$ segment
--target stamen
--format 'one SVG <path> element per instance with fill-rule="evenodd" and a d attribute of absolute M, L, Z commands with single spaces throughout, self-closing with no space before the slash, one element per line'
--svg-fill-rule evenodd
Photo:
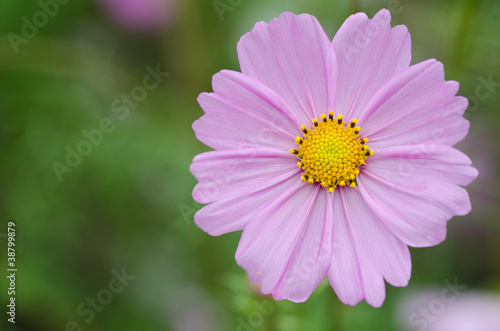
<path fill-rule="evenodd" d="M 318 122 L 317 118 L 312 119 L 313 127 L 308 129 L 303 124 L 300 128 L 304 134 L 303 137 L 296 137 L 295 141 L 299 146 L 295 149 L 290 149 L 291 153 L 298 156 L 300 160 L 296 165 L 302 169 L 301 180 L 310 184 L 317 183 L 326 188 L 329 192 L 333 192 L 337 186 L 347 186 L 356 187 L 357 184 L 356 177 L 360 173 L 359 168 L 361 165 L 366 164 L 365 159 L 375 153 L 366 145 L 368 138 L 359 139 L 360 127 L 355 127 L 359 120 L 353 119 L 349 124 L 343 121 L 343 116 L 339 114 L 335 121 L 333 115 L 333 111 L 329 111 L 328 116 L 321 114 L 322 121 Z"/>

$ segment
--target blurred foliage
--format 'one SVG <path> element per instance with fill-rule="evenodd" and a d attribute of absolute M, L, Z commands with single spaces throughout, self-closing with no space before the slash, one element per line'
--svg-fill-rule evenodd
<path fill-rule="evenodd" d="M 423 285 L 442 286 L 444 280 L 457 278 L 469 287 L 500 293 L 500 248 L 498 148 L 500 117 L 500 87 L 465 113 L 471 123 L 471 134 L 458 146 L 472 158 L 481 175 L 469 188 L 473 205 L 472 214 L 450 221 L 448 239 L 436 248 L 412 249 L 413 271 L 409 287 L 404 289 L 387 286 L 387 298 L 382 308 L 374 309 L 363 302 L 355 307 L 343 306 L 325 280 L 306 303 L 278 302 L 260 294 L 257 286 L 249 282 L 246 272 L 235 264 L 234 257 L 240 232 L 212 238 L 193 224 L 193 213 L 201 207 L 193 201 L 190 194 L 196 182 L 188 170 L 193 156 L 209 149 L 194 138 L 191 123 L 203 114 L 195 99 L 200 92 L 211 90 L 211 75 L 222 69 L 239 69 L 235 43 L 260 20 L 268 21 L 283 11 L 304 12 L 317 16 L 330 38 L 352 11 L 361 10 L 370 15 L 387 6 L 393 13 L 392 25 L 406 24 L 412 36 L 413 63 L 434 57 L 445 64 L 446 78 L 461 82 L 460 95 L 474 97 L 482 78 L 500 81 L 500 2 L 491 0 L 401 1 L 264 0 L 242 1 L 220 17 L 211 0 L 172 1 L 172 20 L 159 31 L 144 31 L 125 28 L 112 19 L 97 1 L 73 0 L 59 6 L 58 12 L 15 52 L 8 34 L 22 34 L 23 16 L 30 20 L 42 9 L 37 1 L 3 0 L 0 4 L 0 188 L 0 260 L 1 264 L 0 301 L 4 308 L 8 300 L 5 272 L 7 221 L 16 221 L 17 283 L 17 324 L 6 323 L 5 313 L 0 322 L 1 330 L 63 330 L 71 320 L 86 330 L 394 330 L 394 308 L 406 292 Z M 80 142 L 87 139 L 82 130 L 96 130 L 104 117 L 110 119 L 115 130 L 104 134 L 101 142 L 59 181 L 53 168 L 53 162 L 65 163 L 69 148 L 76 149 Z M 76 307 L 108 287 L 114 271 L 123 270 L 136 277 L 87 323 Z M 158 66 L 169 74 L 158 87 L 147 92 L 147 97 L 125 117 L 114 109 L 113 102 L 142 85 L 148 69 Z"/>

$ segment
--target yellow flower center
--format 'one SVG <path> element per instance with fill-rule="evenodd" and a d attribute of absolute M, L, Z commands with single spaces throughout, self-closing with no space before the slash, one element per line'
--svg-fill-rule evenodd
<path fill-rule="evenodd" d="M 306 129 L 306 125 L 302 125 L 301 129 L 304 133 L 302 137 L 297 137 L 295 141 L 298 145 L 298 149 L 291 149 L 290 152 L 298 156 L 300 160 L 297 164 L 303 171 L 301 179 L 310 183 L 319 183 L 331 192 L 338 186 L 344 186 L 348 185 L 355 187 L 357 183 L 356 177 L 359 173 L 359 167 L 365 163 L 365 159 L 374 153 L 366 146 L 367 138 L 361 139 L 359 137 L 360 127 L 356 127 L 357 119 L 353 119 L 349 126 L 342 119 L 342 115 L 338 115 L 337 119 L 333 119 L 333 113 L 331 110 L 328 117 L 323 114 L 321 115 L 322 121 L 318 122 L 317 118 L 312 119 L 313 127 Z"/>

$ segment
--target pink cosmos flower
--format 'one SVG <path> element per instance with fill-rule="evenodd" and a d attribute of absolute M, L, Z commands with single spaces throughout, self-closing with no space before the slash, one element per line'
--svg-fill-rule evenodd
<path fill-rule="evenodd" d="M 268 23 L 260 22 L 239 41 L 237 49 L 242 73 L 224 70 L 213 76 L 213 93 L 202 93 L 197 100 L 206 113 L 192 125 L 198 139 L 215 150 L 196 156 L 190 169 L 199 182 L 192 193 L 196 202 L 207 204 L 195 216 L 196 225 L 211 235 L 244 230 L 236 253 L 236 262 L 245 269 L 252 281 L 261 283 L 261 291 L 279 300 L 305 301 L 326 275 L 341 301 L 352 306 L 364 299 L 372 306 L 379 307 L 385 299 L 385 281 L 395 286 L 406 286 L 410 278 L 411 264 L 408 246 L 423 247 L 436 245 L 446 238 L 446 222 L 455 215 L 466 215 L 471 209 L 468 193 L 459 185 L 468 185 L 477 175 L 468 157 L 452 147 L 468 133 L 469 123 L 462 116 L 468 103 L 465 98 L 457 96 L 458 82 L 444 80 L 443 64 L 433 59 L 410 66 L 411 53 L 410 36 L 405 26 L 390 27 L 390 12 L 382 9 L 372 20 L 361 12 L 348 18 L 331 42 L 316 19 L 310 15 L 286 13 Z"/>

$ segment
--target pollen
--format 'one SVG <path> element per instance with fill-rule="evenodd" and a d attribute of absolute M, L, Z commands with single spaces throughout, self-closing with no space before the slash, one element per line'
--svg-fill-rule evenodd
<path fill-rule="evenodd" d="M 360 132 L 361 128 L 356 126 L 359 120 L 354 119 L 349 123 L 344 122 L 342 115 L 338 115 L 337 118 L 333 118 L 333 113 L 331 110 L 328 115 L 322 114 L 320 121 L 316 118 L 312 119 L 312 125 L 309 129 L 303 124 L 300 129 L 304 133 L 302 137 L 297 137 L 295 141 L 298 147 L 289 151 L 300 159 L 297 163 L 297 166 L 302 169 L 301 180 L 311 184 L 318 183 L 332 193 L 337 186 L 346 186 L 357 187 L 356 177 L 359 173 L 359 167 L 366 163 L 366 159 L 374 153 L 367 144 L 368 138 L 360 138 Z"/>

